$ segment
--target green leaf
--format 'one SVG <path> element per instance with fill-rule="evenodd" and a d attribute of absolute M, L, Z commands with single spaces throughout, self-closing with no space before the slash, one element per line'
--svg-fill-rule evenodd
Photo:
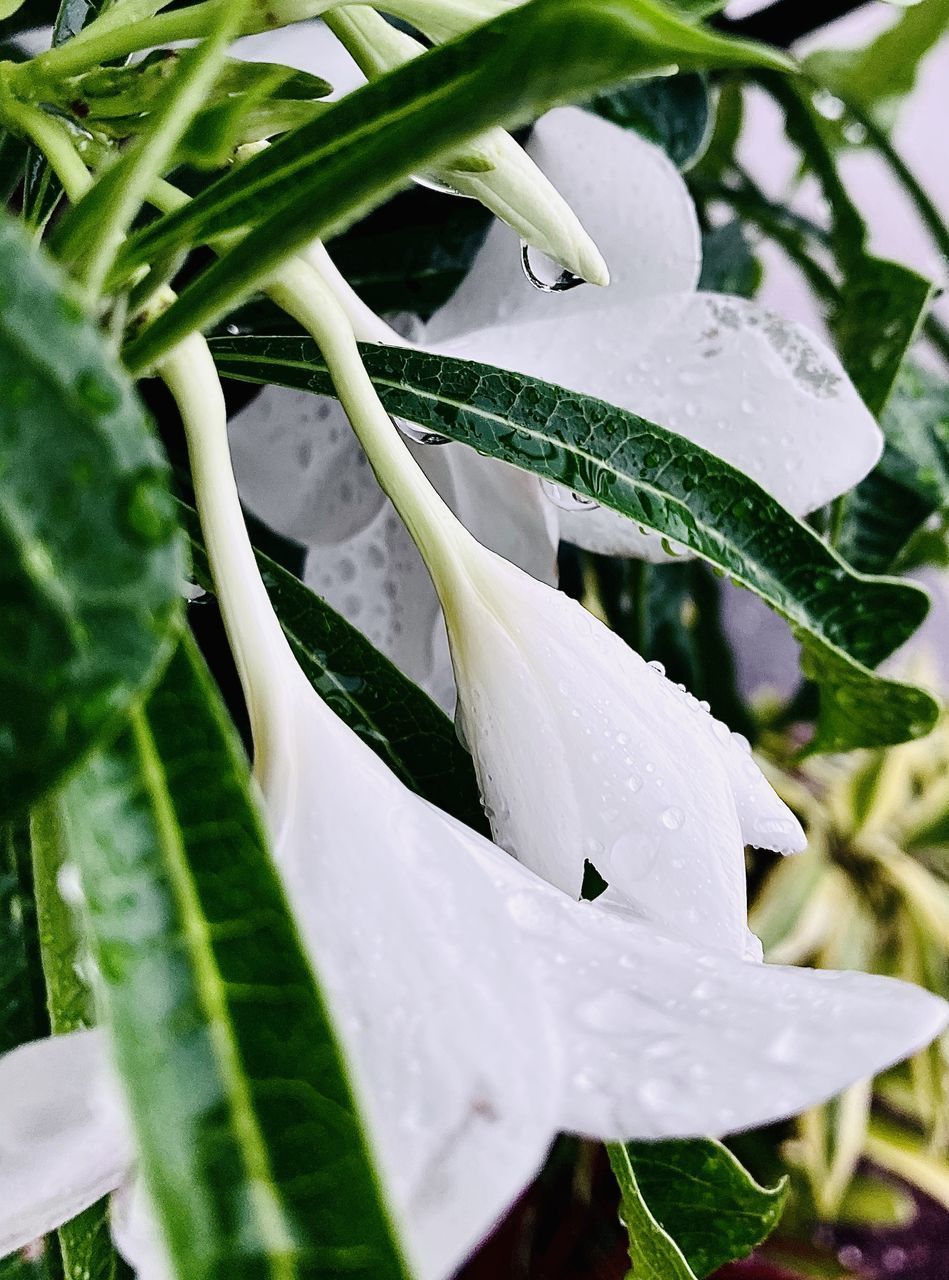
<path fill-rule="evenodd" d="M 815 50 L 804 59 L 803 68 L 808 75 L 845 100 L 892 119 L 898 101 L 914 90 L 921 61 L 949 30 L 949 0 L 924 0 L 906 8 L 897 21 L 864 47 L 853 49 Z"/>
<path fill-rule="evenodd" d="M 633 1266 L 627 1280 L 692 1280 L 696 1278 L 679 1247 L 651 1213 L 638 1184 L 633 1164 L 624 1145 L 616 1143 L 606 1144 L 610 1162 L 620 1188 L 620 1217 L 628 1234 L 630 1260 Z"/>
<path fill-rule="evenodd" d="M 793 517 L 749 478 L 679 435 L 604 402 L 532 378 L 468 361 L 412 350 L 372 346 L 362 349 L 366 366 L 387 411 L 582 493 L 683 545 L 756 594 L 787 619 L 804 646 L 807 666 L 822 682 L 821 716 L 813 749 L 838 750 L 897 742 L 929 732 L 938 713 L 938 704 L 925 691 L 879 677 L 870 670 L 914 632 L 928 610 L 928 597 L 912 584 L 857 574 L 807 526 Z M 333 395 L 332 383 L 317 348 L 308 338 L 258 336 L 216 337 L 211 343 L 220 370 L 229 377 L 288 386 Z"/>
<path fill-rule="evenodd" d="M 408 183 L 411 173 L 421 171 L 494 124 L 518 124 L 554 105 L 589 96 L 597 90 L 676 62 L 684 69 L 756 63 L 785 66 L 784 58 L 755 46 L 722 38 L 685 22 L 649 0 L 533 0 L 459 39 L 432 50 L 341 99 L 309 125 L 303 126 L 218 181 L 183 208 L 156 221 L 128 243 L 118 267 L 124 273 L 168 250 L 211 240 L 253 224 L 254 230 L 189 285 L 174 304 L 128 347 L 129 367 L 144 369 L 188 331 L 208 326 L 252 292 L 286 257 L 314 238 L 335 235 Z"/>
<path fill-rule="evenodd" d="M 337 1275 L 388 1280 L 408 1280 L 379 1192 L 361 1125 L 328 1015 L 292 922 L 250 791 L 247 766 L 232 726 L 190 638 L 186 635 L 160 684 L 145 703 L 131 710 L 127 730 L 108 748 L 94 755 L 64 790 L 72 857 L 80 868 L 95 956 L 102 976 L 103 1004 L 131 1111 L 142 1170 L 180 1280 L 310 1280 Z"/>
<path fill-rule="evenodd" d="M 758 1184 L 724 1145 L 712 1139 L 682 1141 L 636 1142 L 625 1145 L 626 1158 L 632 1167 L 640 1193 L 653 1217 L 676 1243 L 695 1276 L 701 1279 L 725 1264 L 744 1257 L 769 1236 L 779 1222 L 789 1192 L 787 1178 L 771 1189 Z"/>
<path fill-rule="evenodd" d="M 488 830 L 470 756 L 460 745 L 451 720 L 426 695 L 382 655 L 363 635 L 285 569 L 257 549 L 257 561 L 271 601 L 304 674 L 325 702 L 366 742 L 407 786 L 440 808 L 488 835 Z M 195 580 L 209 592 L 215 590 L 195 511 L 183 507 L 183 521 L 191 537 Z"/>
<path fill-rule="evenodd" d="M 915 533 L 934 512 L 949 507 L 949 388 L 943 379 L 916 365 L 905 365 L 880 422 L 886 439 L 885 451 L 875 471 L 862 482 L 850 496 L 839 546 L 843 554 L 858 567 L 871 572 L 891 571 Z"/>
<path fill-rule="evenodd" d="M 12 813 L 38 796 L 114 724 L 168 656 L 181 611 L 178 595 L 183 565 L 164 461 L 129 379 L 65 289 L 61 279 L 17 224 L 0 222 L 0 590 L 5 605 L 0 612 L 0 813 Z"/>
<path fill-rule="evenodd" d="M 879 417 L 888 399 L 907 352 L 918 332 L 935 291 L 933 283 L 902 264 L 865 255 L 850 268 L 842 286 L 839 302 L 831 308 L 830 326 L 847 372 L 870 410 Z"/>
<path fill-rule="evenodd" d="M 593 98 L 587 106 L 590 110 L 615 124 L 632 130 L 663 149 L 680 169 L 688 168 L 698 159 L 710 135 L 712 116 L 709 88 L 706 78 L 699 74 L 659 77 L 631 84 Z"/>

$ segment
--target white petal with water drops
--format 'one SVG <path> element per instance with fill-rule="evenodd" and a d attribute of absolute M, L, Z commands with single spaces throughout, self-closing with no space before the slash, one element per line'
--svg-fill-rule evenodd
<path fill-rule="evenodd" d="M 816 1105 L 862 1076 L 874 1074 L 929 1042 L 946 1024 L 946 1003 L 919 988 L 881 977 L 765 965 L 716 950 L 699 948 L 600 902 L 574 903 L 513 864 L 498 864 L 494 877 L 542 975 L 568 1057 L 567 1090 L 561 1122 L 565 1129 L 605 1140 L 718 1135 L 758 1126 Z M 479 846 L 475 853 L 482 860 L 490 856 Z"/>
<path fill-rule="evenodd" d="M 273 824 L 281 833 L 275 854 L 345 1048 L 388 1192 L 419 1276 L 435 1278 L 450 1273 L 482 1238 L 538 1168 L 553 1134 L 561 1079 L 557 1046 L 548 1035 L 548 1017 L 532 974 L 523 969 L 518 944 L 491 883 L 468 858 L 463 841 L 443 816 L 407 791 L 364 744 L 330 714 L 297 672 L 291 748 L 296 764 L 297 783 L 283 790 Z"/>
<path fill-rule="evenodd" d="M 102 1035 L 94 1031 L 79 1031 L 24 1045 L 0 1058 L 0 1257 L 35 1240 L 81 1212 L 119 1184 L 132 1160 L 131 1139 L 120 1106 Z"/>
<path fill-rule="evenodd" d="M 528 866 L 570 895 L 578 898 L 586 859 L 645 914 L 692 938 L 743 953 L 746 932 L 743 840 L 731 783 L 711 718 L 580 605 L 485 552 L 469 567 L 474 585 L 460 589 L 446 605 L 465 737 L 472 751 L 495 840 Z"/>

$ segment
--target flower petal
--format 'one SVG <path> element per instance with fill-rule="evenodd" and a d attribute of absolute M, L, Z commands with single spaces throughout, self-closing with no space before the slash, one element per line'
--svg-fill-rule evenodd
<path fill-rule="evenodd" d="M 746 932 L 743 842 L 721 743 L 711 717 L 581 606 L 495 557 L 478 560 L 470 586 L 462 586 L 446 604 L 464 734 L 472 752 L 496 842 L 568 895 L 578 898 L 586 858 L 645 915 L 704 943 L 743 952 Z"/>
<path fill-rule="evenodd" d="M 229 436 L 234 467 L 243 497 L 258 516 L 276 530 L 304 544 L 338 544 L 366 529 L 388 504 L 337 400 L 276 386 L 268 386 L 229 422 Z"/>
<path fill-rule="evenodd" d="M 557 1011 L 559 1031 L 567 1054 L 567 1090 L 561 1127 L 602 1140 L 720 1135 L 794 1115 L 905 1057 L 931 1041 L 947 1023 L 947 1003 L 917 987 L 882 977 L 764 965 L 717 950 L 702 950 L 600 902 L 574 903 L 512 862 L 505 863 L 482 843 L 471 842 L 470 853 L 487 866 L 539 968 L 547 997 Z"/>
<path fill-rule="evenodd" d="M 140 1176 L 135 1175 L 124 1182 L 112 1197 L 110 1207 L 111 1234 L 117 1250 L 134 1271 L 137 1280 L 173 1280 L 174 1273 L 161 1238 L 160 1231 Z"/>
<path fill-rule="evenodd" d="M 106 1055 L 104 1038 L 100 1031 L 79 1031 L 26 1044 L 0 1058 L 0 1257 L 22 1247 L 69 1220 L 119 1185 L 132 1160 L 131 1140 Z"/>
<path fill-rule="evenodd" d="M 427 338 L 434 343 L 497 323 L 521 323 L 535 318 L 566 317 L 629 299 L 691 291 L 697 284 L 700 260 L 700 236 L 692 202 L 680 174 L 662 151 L 633 132 L 620 128 L 578 108 L 562 108 L 549 112 L 535 125 L 525 149 L 572 208 L 606 260 L 612 280 L 606 291 L 587 286 L 557 298 L 538 292 L 520 271 L 518 239 L 504 223 L 494 223 L 466 278 L 451 299 L 430 321 Z"/>
<path fill-rule="evenodd" d="M 337 721 L 300 677 L 293 724 L 298 785 L 271 817 L 280 835 L 275 854 L 344 1045 L 388 1190 L 420 1276 L 447 1276 L 482 1238 L 535 1172 L 553 1135 L 560 1081 L 556 1048 L 548 1036 L 548 1016 L 492 884 L 470 860 L 454 827 L 436 810 L 408 792 L 355 736 Z"/>
<path fill-rule="evenodd" d="M 745 300 L 709 294 L 651 299 L 585 314 L 495 326 L 440 345 L 442 351 L 516 370 L 607 401 L 685 436 L 749 475 L 796 515 L 812 511 L 853 486 L 872 468 L 881 453 L 882 435 L 833 352 L 805 329 Z M 643 540 L 638 526 L 613 512 L 569 514 L 562 524 L 564 536 L 590 549 L 612 554 L 637 554 Z"/>

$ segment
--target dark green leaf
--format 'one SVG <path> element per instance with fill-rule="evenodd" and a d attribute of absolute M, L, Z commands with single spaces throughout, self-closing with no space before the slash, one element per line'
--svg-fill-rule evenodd
<path fill-rule="evenodd" d="M 685 546 L 759 596 L 788 620 L 806 650 L 807 666 L 824 686 L 815 750 L 839 750 L 900 741 L 929 732 L 939 708 L 923 690 L 880 678 L 870 670 L 914 632 L 929 608 L 926 595 L 910 584 L 858 575 L 809 529 L 747 477 L 686 439 L 604 402 L 530 378 L 472 362 L 408 349 L 365 347 L 363 353 L 367 369 L 389 412 L 587 495 Z M 332 382 L 316 346 L 307 338 L 237 336 L 212 340 L 216 361 L 227 376 L 333 394 Z"/>
<path fill-rule="evenodd" d="M 787 1179 L 770 1189 L 759 1185 L 721 1142 L 706 1140 L 639 1142 L 626 1144 L 626 1155 L 633 1168 L 640 1193 L 653 1217 L 676 1243 L 696 1277 L 701 1279 L 725 1264 L 746 1256 L 771 1233 L 778 1223 L 788 1195 Z"/>
<path fill-rule="evenodd" d="M 427 321 L 437 309 L 446 303 L 465 276 L 483 242 L 493 216 L 477 200 L 461 199 L 418 187 L 399 194 L 328 245 L 334 262 L 365 303 L 378 313 L 410 312 Z"/>
<path fill-rule="evenodd" d="M 181 548 L 161 455 L 129 379 L 65 289 L 62 281 L 15 223 L 0 223 L 0 595 L 5 603 L 0 615 L 0 812 L 9 813 L 36 798 L 115 721 L 167 658 L 180 615 Z"/>
<path fill-rule="evenodd" d="M 841 551 L 859 568 L 874 572 L 890 571 L 915 533 L 934 512 L 949 506 L 949 389 L 943 379 L 913 364 L 905 366 L 880 421 L 887 441 L 879 467 L 856 488 L 849 500 L 840 543 Z"/>
<path fill-rule="evenodd" d="M 57 46 L 76 35 L 102 12 L 111 6 L 114 0 L 61 0 L 53 29 L 52 45 Z M 30 9 L 36 9 L 36 4 L 30 4 Z"/>
<path fill-rule="evenodd" d="M 432 803 L 487 834 L 487 828 L 470 756 L 460 745 L 450 719 L 361 634 L 290 573 L 258 550 L 256 558 L 273 605 L 304 674 L 323 699 L 383 760 L 404 783 Z M 192 538 L 194 570 L 197 582 L 208 591 L 214 588 L 195 512 L 184 507 L 183 521 Z"/>
<path fill-rule="evenodd" d="M 919 329 L 934 293 L 932 282 L 898 263 L 865 255 L 850 265 L 841 290 L 839 302 L 831 309 L 830 323 L 844 366 L 868 407 L 877 417 L 881 414 L 908 350 Z"/>
<path fill-rule="evenodd" d="M 697 74 L 660 77 L 634 83 L 595 97 L 589 104 L 590 110 L 617 125 L 633 130 L 663 149 L 678 167 L 686 168 L 696 161 L 708 139 L 712 121 L 710 96 L 706 77 Z M 635 181 L 635 174 L 629 174 L 629 181 Z"/>
<path fill-rule="evenodd" d="M 65 789 L 72 857 L 80 868 L 96 958 L 103 978 L 103 1001 L 132 1114 L 144 1176 L 160 1219 L 176 1273 L 183 1280 L 316 1280 L 338 1275 L 386 1280 L 408 1280 L 383 1207 L 356 1109 L 328 1016 L 286 905 L 249 786 L 247 767 L 232 727 L 190 638 L 185 636 L 163 679 L 145 704 L 130 711 L 128 730 L 109 748 L 94 755 Z"/>
<path fill-rule="evenodd" d="M 183 209 L 159 219 L 130 242 L 119 266 L 123 273 L 167 250 L 205 241 L 252 224 L 255 229 L 184 290 L 177 302 L 128 347 L 130 367 L 145 368 L 186 332 L 209 325 L 253 291 L 286 256 L 315 238 L 337 234 L 407 183 L 412 172 L 420 171 L 494 124 L 517 124 L 551 107 L 676 61 L 683 69 L 755 63 L 784 65 L 779 55 L 713 35 L 644 0 L 533 0 L 457 40 L 433 49 L 342 99 L 310 124 L 291 133 L 215 183 Z"/>

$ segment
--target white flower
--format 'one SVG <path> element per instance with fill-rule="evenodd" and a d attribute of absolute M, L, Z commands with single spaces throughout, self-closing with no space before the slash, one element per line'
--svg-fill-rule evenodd
<path fill-rule="evenodd" d="M 557 1130 L 608 1140 L 726 1133 L 796 1113 L 927 1043 L 945 1023 L 944 1002 L 916 988 L 883 978 L 766 966 L 677 929 L 673 880 L 663 924 L 647 921 L 613 890 L 597 903 L 575 902 L 485 840 L 415 796 L 318 700 L 287 653 L 281 658 L 287 731 L 279 749 L 292 752 L 297 767 L 267 799 L 278 864 L 342 1041 L 385 1187 L 410 1258 L 421 1280 L 447 1277 L 479 1242 L 534 1174 Z M 160 1244 L 132 1170 L 131 1148 L 99 1034 L 85 1032 L 23 1047 L 0 1061 L 0 1251 L 9 1252 L 57 1225 L 112 1188 L 121 1187 L 118 1241 L 142 1277 L 157 1280 L 165 1273 Z M 693 898 L 707 921 L 732 914 L 735 905 L 715 902 L 725 891 L 713 873 Z"/>
<path fill-rule="evenodd" d="M 224 405 L 204 341 L 194 335 L 160 369 L 183 412 L 212 567 L 251 713 L 260 779 L 275 858 L 343 1048 L 393 1216 L 419 1280 L 447 1278 L 487 1232 L 535 1172 L 559 1129 L 603 1139 L 720 1134 L 794 1114 L 927 1044 L 947 1022 L 944 1001 L 890 978 L 768 967 L 748 944 L 738 821 L 788 823 L 788 814 L 727 743 L 714 748 L 701 711 L 595 627 L 578 640 L 578 656 L 591 664 L 593 723 L 583 723 L 583 706 L 568 699 L 559 712 L 537 649 L 538 673 L 515 665 L 531 627 L 587 628 L 576 606 L 457 533 L 443 563 L 460 550 L 468 576 L 450 610 L 451 625 L 470 626 L 472 642 L 497 644 L 502 687 L 480 689 L 485 667 L 469 643 L 455 649 L 468 726 L 480 739 L 490 726 L 476 718 L 477 696 L 512 695 L 512 715 L 540 715 L 535 741 L 570 752 L 563 724 L 579 710 L 578 732 L 601 730 L 607 752 L 624 751 L 625 714 L 601 703 L 604 694 L 635 706 L 634 733 L 655 736 L 657 766 L 671 807 L 688 768 L 696 802 L 658 815 L 669 835 L 685 831 L 686 885 L 673 848 L 656 847 L 640 877 L 619 874 L 597 903 L 579 902 L 409 791 L 319 699 L 295 663 L 260 581 L 227 467 Z M 136 1177 L 121 1101 L 97 1033 L 80 1033 L 23 1047 L 0 1060 L 0 1251 L 19 1248 L 115 1188 L 113 1234 L 143 1280 L 167 1275 L 160 1236 Z M 524 758 L 507 725 L 508 765 L 520 771 Z M 505 599 L 505 575 L 528 592 L 521 605 Z M 556 857 L 553 875 L 570 875 L 573 848 Z M 564 809 L 535 814 L 548 837 Z M 632 779 L 604 760 L 606 785 Z M 707 840 L 689 834 L 689 823 L 708 823 Z M 576 798 L 592 777 L 580 762 Z M 652 800 L 640 816 L 648 845 Z M 608 679 L 602 665 L 615 657 L 620 668 Z"/>
<path fill-rule="evenodd" d="M 496 221 L 463 284 L 426 328 L 424 344 L 441 352 L 497 364 L 599 397 L 682 434 L 749 474 L 796 515 L 815 510 L 859 481 L 878 460 L 883 438 L 833 352 L 805 329 L 743 299 L 696 292 L 701 245 L 694 210 L 682 177 L 662 152 L 639 137 L 577 108 L 553 110 L 536 125 L 526 149 L 569 201 L 604 253 L 613 280 L 608 289 L 586 287 L 554 296 L 538 293 L 519 271 L 517 235 Z M 336 402 L 270 386 L 230 425 L 238 477 L 249 505 L 274 527 L 307 546 L 305 580 L 445 706 L 451 706 L 451 681 L 438 606 L 427 573 L 389 502 L 380 492 Z M 416 458 L 479 540 L 544 581 L 552 581 L 557 536 L 592 550 L 659 560 L 666 558 L 659 537 L 642 533 L 636 523 L 603 508 L 560 510 L 547 501 L 535 479 L 456 445 L 416 449 Z M 378 326 L 355 317 L 360 338 L 385 341 Z M 337 495 L 327 508 L 324 494 Z"/>

